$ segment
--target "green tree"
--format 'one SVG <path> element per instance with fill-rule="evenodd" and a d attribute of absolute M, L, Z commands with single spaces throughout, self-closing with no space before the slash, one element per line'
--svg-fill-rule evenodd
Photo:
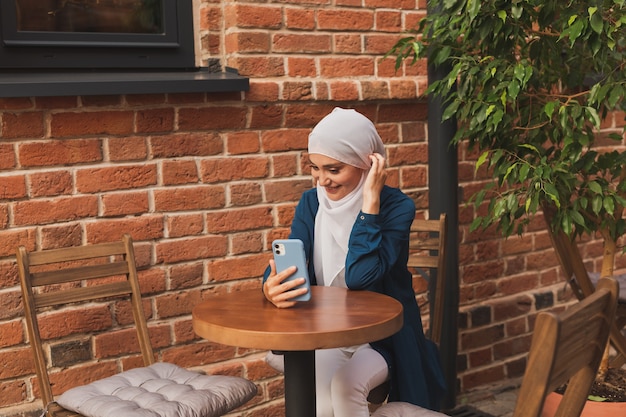
<path fill-rule="evenodd" d="M 522 232 L 532 216 L 542 209 L 549 209 L 551 227 L 572 236 L 600 233 L 613 254 L 618 240 L 626 231 L 626 222 L 622 216 L 626 200 L 626 152 L 620 148 L 624 130 L 600 137 L 598 131 L 602 122 L 613 111 L 624 107 L 623 98 L 626 91 L 626 8 L 624 0 L 527 0 L 443 0 L 440 10 L 424 18 L 411 36 L 401 39 L 388 54 L 396 56 L 397 69 L 408 59 L 412 62 L 426 57 L 432 65 L 449 65 L 451 70 L 446 77 L 431 84 L 426 93 L 441 96 L 446 104 L 444 119 L 456 116 L 459 126 L 453 142 L 467 141 L 470 147 L 481 151 L 475 169 L 486 166 L 498 181 L 495 187 L 486 186 L 471 199 L 479 207 L 489 195 L 490 203 L 485 215 L 476 217 L 471 230 L 496 224 L 505 236 Z M 603 271 L 603 275 L 610 275 L 613 268 Z"/>
<path fill-rule="evenodd" d="M 608 134 L 598 134 L 608 116 L 623 115 L 626 86 L 626 0 L 441 0 L 436 11 L 428 14 L 409 36 L 400 40 L 388 54 L 396 57 L 396 68 L 427 58 L 430 65 L 445 65 L 450 70 L 446 77 L 430 84 L 427 93 L 440 96 L 445 104 L 444 120 L 455 116 L 459 125 L 453 143 L 465 142 L 479 154 L 475 169 L 486 169 L 496 180 L 496 185 L 487 184 L 469 200 L 479 211 L 469 230 L 496 226 L 506 236 L 521 234 L 534 215 L 542 211 L 554 232 L 563 232 L 572 239 L 581 236 L 601 236 L 605 248 L 601 276 L 611 276 L 626 226 L 623 215 L 626 204 L 626 159 L 624 121 L 614 120 L 618 127 Z"/>

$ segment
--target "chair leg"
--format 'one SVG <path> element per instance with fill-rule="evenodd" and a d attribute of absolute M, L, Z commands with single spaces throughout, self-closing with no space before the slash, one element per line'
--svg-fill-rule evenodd
<path fill-rule="evenodd" d="M 618 368 L 626 363 L 626 337 L 621 333 L 621 328 L 616 325 L 614 322 L 611 327 L 610 344 L 616 349 L 617 353 L 616 357 L 611 360 L 610 366 Z"/>

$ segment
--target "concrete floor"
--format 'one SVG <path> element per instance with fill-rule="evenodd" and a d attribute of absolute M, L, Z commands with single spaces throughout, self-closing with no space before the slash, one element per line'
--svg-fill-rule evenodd
<path fill-rule="evenodd" d="M 507 385 L 490 387 L 479 391 L 463 395 L 458 400 L 456 410 L 465 407 L 478 410 L 492 417 L 511 417 L 516 403 L 519 384 L 520 381 L 512 381 Z M 451 411 L 449 414 L 454 415 Z"/>
<path fill-rule="evenodd" d="M 492 398 L 487 398 L 471 405 L 474 407 L 494 417 L 511 417 L 516 403 L 517 395 L 517 390 L 509 390 L 493 394 Z"/>

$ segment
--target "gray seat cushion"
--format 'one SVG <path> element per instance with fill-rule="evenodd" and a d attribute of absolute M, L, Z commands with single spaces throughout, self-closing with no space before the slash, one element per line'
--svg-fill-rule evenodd
<path fill-rule="evenodd" d="M 392 402 L 385 404 L 376 410 L 372 415 L 372 417 L 447 417 L 447 415 L 442 413 L 423 408 L 406 402 Z"/>
<path fill-rule="evenodd" d="M 257 393 L 257 386 L 247 379 L 232 376 L 206 375 L 190 371 L 170 363 L 157 363 L 147 367 L 133 369 L 86 385 L 70 389 L 57 398 L 56 402 L 65 408 L 89 417 L 204 417 L 221 416 L 249 401 Z"/>

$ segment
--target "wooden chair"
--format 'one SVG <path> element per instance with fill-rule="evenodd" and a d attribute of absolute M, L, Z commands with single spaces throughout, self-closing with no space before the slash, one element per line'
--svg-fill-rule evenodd
<path fill-rule="evenodd" d="M 48 416 L 73 417 L 93 415 L 92 409 L 105 406 L 102 397 L 109 403 L 113 397 L 116 403 L 107 408 L 115 410 L 115 417 L 126 415 L 167 415 L 183 417 L 189 414 L 180 411 L 164 413 L 158 411 L 161 404 L 171 407 L 179 403 L 187 404 L 180 410 L 186 409 L 195 416 L 220 416 L 246 403 L 257 393 L 257 386 L 244 378 L 216 375 L 205 375 L 165 363 L 155 363 L 155 356 L 150 341 L 147 323 L 145 319 L 134 256 L 133 243 L 129 235 L 125 235 L 122 240 L 117 242 L 31 252 L 22 247 L 17 249 L 17 261 L 21 285 L 26 323 L 42 400 Z M 58 368 L 52 361 L 51 354 L 44 347 L 39 326 L 43 315 L 70 313 L 77 303 L 100 303 L 108 308 L 113 316 L 119 297 L 130 301 L 139 348 L 144 366 L 126 371 L 113 376 L 68 390 L 55 400 L 50 378 Z M 123 400 L 119 397 L 128 389 L 142 392 L 140 396 L 147 405 L 141 406 L 133 400 Z M 159 382 L 162 388 L 149 387 L 150 383 L 132 380 L 143 376 Z M 82 341 L 97 335 L 88 330 L 68 337 L 80 336 Z"/>
<path fill-rule="evenodd" d="M 537 417 L 541 416 L 546 396 L 560 385 L 568 382 L 567 389 L 557 411 L 555 417 L 575 417 L 580 416 L 600 363 L 609 335 L 609 330 L 613 321 L 617 304 L 618 284 L 614 278 L 601 278 L 593 294 L 559 314 L 540 312 L 537 316 L 526 369 L 517 399 L 513 417 Z M 437 417 L 445 414 L 433 412 L 408 403 L 387 403 L 374 412 L 371 417 Z"/>
<path fill-rule="evenodd" d="M 435 293 L 432 298 L 433 306 L 431 313 L 430 328 L 427 336 L 439 346 L 441 339 L 445 294 L 445 266 L 446 262 L 445 251 L 447 232 L 447 216 L 443 212 L 438 219 L 427 220 L 423 219 L 415 219 L 412 224 L 409 244 L 410 252 L 407 264 L 408 268 L 428 280 L 435 278 Z M 367 401 L 375 405 L 382 404 L 386 399 L 390 388 L 388 383 L 384 383 L 371 390 Z"/>
<path fill-rule="evenodd" d="M 576 243 L 561 231 L 556 233 L 549 229 L 549 232 L 557 257 L 573 291 L 579 300 L 581 300 L 593 294 L 598 277 L 590 274 L 587 270 Z M 618 277 L 614 277 L 618 280 L 621 289 L 618 298 L 618 303 L 615 320 L 611 326 L 610 339 L 611 344 L 615 350 L 616 354 L 610 361 L 610 367 L 620 368 L 626 361 L 626 338 L 622 332 L 626 326 L 626 275 L 622 275 Z"/>
<path fill-rule="evenodd" d="M 410 253 L 408 261 L 408 267 L 414 270 L 428 280 L 435 278 L 435 292 L 432 298 L 433 307 L 431 311 L 432 316 L 430 321 L 429 338 L 438 345 L 440 344 L 442 331 L 445 295 L 446 259 L 445 252 L 447 233 L 447 216 L 443 212 L 438 219 L 429 220 L 415 219 L 411 227 Z"/>
<path fill-rule="evenodd" d="M 554 417 L 574 417 L 580 415 L 594 380 L 608 340 L 611 326 L 614 321 L 619 289 L 617 281 L 613 278 L 601 278 L 594 293 L 575 304 L 560 314 L 542 312 L 538 314 L 533 334 L 526 370 L 518 396 L 513 417 L 540 417 L 546 396 L 556 388 L 567 382 L 567 389 Z"/>

